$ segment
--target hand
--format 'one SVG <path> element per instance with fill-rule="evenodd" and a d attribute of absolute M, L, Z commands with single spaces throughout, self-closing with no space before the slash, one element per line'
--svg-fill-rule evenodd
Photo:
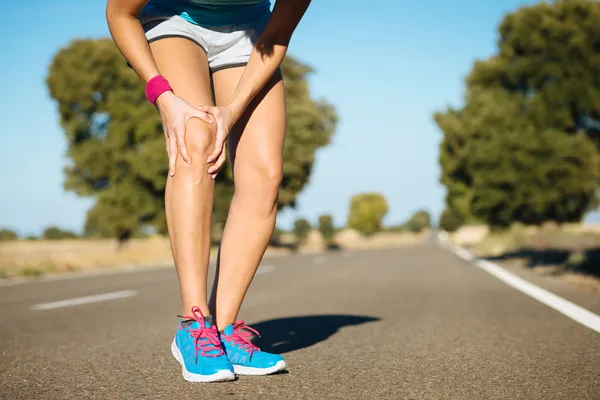
<path fill-rule="evenodd" d="M 238 115 L 231 106 L 223 106 L 219 107 L 213 106 L 199 106 L 198 110 L 211 115 L 217 124 L 217 132 L 214 152 L 207 158 L 207 163 L 215 163 L 209 167 L 208 172 L 214 180 L 226 159 L 226 154 L 225 145 L 231 129 L 237 120 L 238 119 Z"/>
<path fill-rule="evenodd" d="M 188 164 L 192 162 L 191 158 L 188 154 L 185 144 L 185 133 L 187 121 L 191 118 L 198 118 L 212 125 L 213 121 L 208 114 L 193 107 L 172 92 L 168 91 L 160 95 L 157 102 L 162 122 L 165 139 L 169 160 L 169 175 L 174 177 L 177 157 L 178 153 L 181 154 L 182 159 Z"/>

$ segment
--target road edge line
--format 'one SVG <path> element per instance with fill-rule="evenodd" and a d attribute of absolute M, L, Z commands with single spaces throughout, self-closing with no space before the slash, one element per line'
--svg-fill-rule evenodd
<path fill-rule="evenodd" d="M 506 270 L 499 265 L 489 261 L 479 258 L 466 249 L 449 242 L 445 236 L 438 234 L 439 243 L 445 248 L 464 260 L 487 272 L 513 288 L 529 296 L 564 315 L 594 331 L 600 334 L 600 317 L 592 312 L 528 281 Z"/>

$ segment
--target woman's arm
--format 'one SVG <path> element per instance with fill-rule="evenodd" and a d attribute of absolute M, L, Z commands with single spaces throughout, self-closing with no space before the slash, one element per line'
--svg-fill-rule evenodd
<path fill-rule="evenodd" d="M 263 32 L 256 43 L 240 80 L 231 98 L 226 106 L 220 107 L 203 106 L 198 109 L 211 113 L 215 117 L 218 128 L 215 150 L 208 159 L 208 163 L 217 160 L 214 166 L 209 169 L 209 173 L 214 175 L 225 161 L 224 143 L 232 126 L 239 118 L 252 100 L 266 84 L 283 60 L 293 33 L 307 9 L 312 0 L 276 0 L 273 11 Z"/>
<path fill-rule="evenodd" d="M 159 74 L 158 69 L 153 58 L 145 35 L 137 16 L 148 1 L 149 0 L 108 0 L 106 8 L 106 18 L 110 33 L 115 43 L 119 50 L 145 84 L 152 78 Z"/>
<path fill-rule="evenodd" d="M 106 8 L 106 19 L 112 38 L 119 50 L 145 84 L 160 74 L 153 57 L 142 26 L 137 18 L 138 14 L 149 0 L 108 0 Z M 183 160 L 189 164 L 193 161 L 188 154 L 185 145 L 185 121 L 194 116 L 212 124 L 212 120 L 205 112 L 199 111 L 177 96 L 172 91 L 166 90 L 155 99 L 160 112 L 169 160 L 169 175 L 174 176 L 177 156 L 179 153 Z"/>
<path fill-rule="evenodd" d="M 310 4 L 310 0 L 277 0 L 265 29 L 255 45 L 243 74 L 229 103 L 235 115 L 239 117 L 251 101 L 264 86 L 279 66 L 283 60 L 293 33 Z"/>

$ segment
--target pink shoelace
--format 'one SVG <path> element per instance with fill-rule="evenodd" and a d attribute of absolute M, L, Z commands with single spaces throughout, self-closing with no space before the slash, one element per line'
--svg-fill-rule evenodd
<path fill-rule="evenodd" d="M 197 359 L 199 351 L 201 356 L 216 357 L 223 355 L 224 351 L 219 340 L 218 332 L 215 326 L 208 328 L 205 325 L 205 318 L 199 307 L 195 306 L 192 309 L 192 316 L 182 316 L 182 319 L 187 320 L 195 320 L 199 325 L 198 329 L 193 329 L 189 326 L 186 330 L 194 340 L 196 355 Z"/>
<path fill-rule="evenodd" d="M 250 358 L 255 351 L 260 351 L 260 348 L 249 341 L 248 338 L 252 336 L 252 332 L 258 336 L 261 336 L 256 330 L 250 327 L 245 325 L 244 321 L 236 321 L 234 324 L 234 332 L 230 335 L 224 339 L 228 341 L 242 349 L 248 351 Z"/>

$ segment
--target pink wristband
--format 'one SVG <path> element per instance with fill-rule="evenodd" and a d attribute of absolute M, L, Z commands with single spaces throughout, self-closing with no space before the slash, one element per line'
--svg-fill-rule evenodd
<path fill-rule="evenodd" d="M 173 91 L 173 90 L 167 80 L 161 75 L 157 75 L 148 81 L 146 85 L 145 92 L 146 97 L 149 102 L 155 106 L 157 98 L 162 94 L 167 91 Z"/>

